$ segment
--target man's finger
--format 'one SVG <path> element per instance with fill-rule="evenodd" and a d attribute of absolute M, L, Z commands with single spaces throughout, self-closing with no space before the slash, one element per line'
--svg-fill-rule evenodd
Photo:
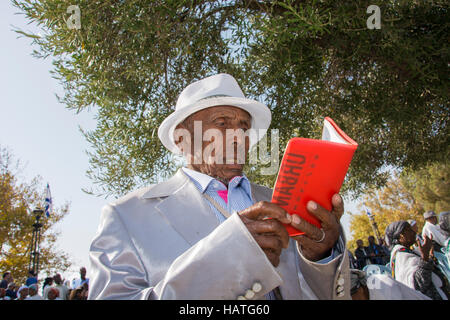
<path fill-rule="evenodd" d="M 254 237 L 256 241 L 263 250 L 270 250 L 275 254 L 279 255 L 281 254 L 282 246 L 281 240 L 277 237 L 276 236 L 262 235 L 255 235 Z"/>
<path fill-rule="evenodd" d="M 314 240 L 318 241 L 322 238 L 323 234 L 321 230 L 320 229 L 304 220 L 294 213 L 292 216 L 292 220 L 291 225 L 295 228 L 305 233 L 306 236 Z"/>
<path fill-rule="evenodd" d="M 315 242 L 311 239 L 303 235 L 301 235 L 296 237 L 297 242 L 303 247 L 301 248 L 309 248 L 313 247 L 317 245 L 317 242 Z"/>
<path fill-rule="evenodd" d="M 261 220 L 265 218 L 271 218 L 276 219 L 283 223 L 288 224 L 291 222 L 291 217 L 284 209 L 277 205 L 273 203 L 265 201 L 261 201 L 239 212 L 239 215 L 242 215 L 248 218 L 257 220 Z"/>
<path fill-rule="evenodd" d="M 277 235 L 281 242 L 283 248 L 287 248 L 289 244 L 289 235 L 285 228 L 279 221 L 274 219 L 268 220 L 259 220 L 253 221 L 246 226 L 255 238 L 255 234 L 261 235 L 265 233 L 269 234 L 273 234 Z"/>
<path fill-rule="evenodd" d="M 340 219 L 344 213 L 344 202 L 342 198 L 339 194 L 334 194 L 332 198 L 332 209 L 331 213 L 337 218 L 337 221 L 340 221 Z"/>

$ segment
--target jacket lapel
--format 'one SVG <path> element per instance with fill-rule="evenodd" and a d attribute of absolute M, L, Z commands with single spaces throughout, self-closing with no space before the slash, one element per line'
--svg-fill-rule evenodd
<path fill-rule="evenodd" d="M 163 184 L 157 185 L 157 189 L 151 189 L 143 196 L 144 198 L 165 197 L 155 207 L 168 221 L 175 230 L 192 246 L 211 232 L 219 225 L 219 222 L 202 196 L 195 186 L 180 168 L 176 175 Z"/>

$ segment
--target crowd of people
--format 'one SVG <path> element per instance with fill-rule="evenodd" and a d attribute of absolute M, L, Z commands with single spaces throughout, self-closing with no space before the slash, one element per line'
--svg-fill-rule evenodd
<path fill-rule="evenodd" d="M 423 298 L 437 300 L 450 300 L 450 288 L 449 284 L 450 278 L 450 212 L 441 212 L 439 222 L 437 215 L 432 211 L 426 211 L 424 215 L 425 223 L 421 232 L 419 232 L 417 224 L 414 220 L 392 222 L 386 229 L 384 239 L 379 239 L 380 244 L 376 244 L 373 236 L 368 237 L 368 246 L 364 246 L 362 239 L 357 239 L 357 248 L 354 252 L 354 257 L 349 251 L 350 263 L 352 270 L 352 284 L 357 288 L 366 285 L 368 266 L 379 266 L 379 270 L 387 270 L 390 274 L 391 282 L 388 287 L 396 286 L 405 286 L 416 291 L 407 293 L 414 295 L 418 292 L 424 295 Z"/>
<path fill-rule="evenodd" d="M 28 277 L 23 285 L 19 285 L 15 283 L 12 273 L 7 271 L 3 273 L 3 278 L 0 284 L 0 300 L 87 300 L 89 288 L 89 280 L 86 276 L 86 267 L 80 267 L 80 277 L 72 280 L 64 280 L 59 273 L 56 274 L 52 277 L 46 277 L 42 285 L 42 289 L 40 290 L 37 277 L 33 270 L 29 271 Z"/>
<path fill-rule="evenodd" d="M 450 296 L 449 276 L 450 272 L 450 212 L 442 212 L 438 224 L 438 216 L 432 211 L 426 211 L 424 215 L 425 222 L 422 232 L 418 232 L 417 222 L 413 220 L 392 222 L 386 229 L 384 239 L 379 239 L 378 245 L 374 236 L 368 236 L 368 245 L 364 246 L 363 239 L 356 240 L 357 248 L 353 255 L 349 250 L 352 288 L 352 298 L 371 299 L 420 299 L 448 300 Z M 41 290 L 35 273 L 31 270 L 28 277 L 23 285 L 17 285 L 11 272 L 3 272 L 3 279 L 0 283 L 0 300 L 87 300 L 89 289 L 89 280 L 86 276 L 86 267 L 81 267 L 80 276 L 71 281 L 62 279 L 60 273 L 44 279 Z M 371 274 L 367 272 L 369 266 L 383 266 L 390 274 Z M 368 281 L 374 282 L 374 276 L 378 287 L 368 285 Z M 436 255 L 444 255 L 445 261 L 436 259 Z"/>

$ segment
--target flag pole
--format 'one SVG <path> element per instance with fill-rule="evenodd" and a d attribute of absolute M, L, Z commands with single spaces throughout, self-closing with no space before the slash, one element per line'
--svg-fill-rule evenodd
<path fill-rule="evenodd" d="M 373 214 L 368 210 L 365 204 L 364 205 L 366 209 L 366 213 L 369 219 L 371 226 L 379 245 L 382 245 L 382 240 L 379 233 L 377 225 L 377 223 L 375 222 Z"/>

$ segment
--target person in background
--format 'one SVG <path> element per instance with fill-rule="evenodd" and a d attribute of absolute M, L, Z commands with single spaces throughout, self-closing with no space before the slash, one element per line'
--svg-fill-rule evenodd
<path fill-rule="evenodd" d="M 29 293 L 29 289 L 28 286 L 24 285 L 20 287 L 17 292 L 18 297 L 14 300 L 26 300 L 26 297 L 27 299 Z"/>
<path fill-rule="evenodd" d="M 382 250 L 383 251 L 382 262 L 383 265 L 389 264 L 390 260 L 390 251 L 385 242 L 384 239 L 381 239 L 381 242 L 380 247 Z"/>
<path fill-rule="evenodd" d="M 43 300 L 43 297 L 38 294 L 38 285 L 36 284 L 31 284 L 29 287 L 29 296 L 25 299 L 28 300 Z"/>
<path fill-rule="evenodd" d="M 391 255 L 391 268 L 393 278 L 411 288 L 421 292 L 434 300 L 447 300 L 450 296 L 450 291 L 448 281 L 439 269 L 433 258 L 433 245 L 431 239 L 425 235 L 423 244 L 417 241 L 418 251 L 411 250 L 411 246 L 416 242 L 416 234 L 407 221 L 400 220 L 392 223 L 386 228 L 385 237 L 386 243 L 392 248 Z"/>
<path fill-rule="evenodd" d="M 59 290 L 56 288 L 54 287 L 50 287 L 48 291 L 48 296 L 46 300 L 62 300 L 59 296 Z"/>
<path fill-rule="evenodd" d="M 443 233 L 447 238 L 446 243 L 443 250 L 442 250 L 445 255 L 446 256 L 448 265 L 450 265 L 450 211 L 445 211 L 447 212 L 441 212 L 439 217 L 440 225 L 441 230 Z"/>
<path fill-rule="evenodd" d="M 89 284 L 89 280 L 90 279 L 86 278 L 86 269 L 85 267 L 81 267 L 80 270 L 80 278 L 76 279 L 73 279 L 71 286 L 72 289 L 75 289 L 82 285 L 85 282 Z"/>
<path fill-rule="evenodd" d="M 433 246 L 435 251 L 441 252 L 441 248 L 445 246 L 447 238 L 441 230 L 438 224 L 438 219 L 434 211 L 428 211 L 424 213 L 425 224 L 422 230 L 422 237 L 425 238 L 426 236 L 432 240 Z"/>
<path fill-rule="evenodd" d="M 37 280 L 36 273 L 35 275 L 34 270 L 30 270 L 28 273 L 28 277 L 25 284 L 27 286 L 29 286 L 38 282 Z"/>
<path fill-rule="evenodd" d="M 43 295 L 42 295 L 45 300 L 47 300 L 48 296 L 47 297 L 48 291 L 52 286 L 54 281 L 52 277 L 48 277 L 46 278 L 45 278 L 43 286 Z"/>
<path fill-rule="evenodd" d="M 448 242 L 450 235 L 450 211 L 444 211 L 446 212 L 441 212 L 439 216 L 439 226 L 441 231 L 447 239 L 447 243 Z"/>
<path fill-rule="evenodd" d="M 55 284 L 54 288 L 57 288 L 59 292 L 59 298 L 62 300 L 66 300 L 68 297 L 68 289 L 63 283 L 63 281 L 60 274 L 56 274 L 53 279 L 54 279 Z"/>
<path fill-rule="evenodd" d="M 423 243 L 423 239 L 421 235 L 418 230 L 417 222 L 415 220 L 409 219 L 411 220 L 407 220 L 407 221 L 410 225 L 412 229 L 416 234 L 416 240 L 420 241 L 421 245 Z"/>
<path fill-rule="evenodd" d="M 72 290 L 69 296 L 69 300 L 84 300 L 83 296 L 83 292 L 84 290 L 83 286 L 79 286 L 78 288 Z"/>
<path fill-rule="evenodd" d="M 367 250 L 371 264 L 373 264 L 384 265 L 383 260 L 385 253 L 383 249 L 380 245 L 376 244 L 374 236 L 369 236 L 368 239 L 369 245 L 368 243 Z"/>
<path fill-rule="evenodd" d="M 69 288 L 70 291 L 72 289 L 71 282 L 69 279 L 65 279 L 63 283 L 67 288 Z"/>
<path fill-rule="evenodd" d="M 6 289 L 4 288 L 0 288 L 0 300 L 10 300 L 10 297 L 6 296 Z"/>
<path fill-rule="evenodd" d="M 17 288 L 14 282 L 10 282 L 8 285 L 6 292 L 6 296 L 10 297 L 11 300 L 15 300 L 17 297 Z"/>
<path fill-rule="evenodd" d="M 89 290 L 89 286 L 87 282 L 84 282 L 82 285 L 83 290 L 82 291 L 82 297 L 83 299 L 81 300 L 87 300 L 88 298 Z"/>
<path fill-rule="evenodd" d="M 369 255 L 367 249 L 363 244 L 363 240 L 359 239 L 356 241 L 357 247 L 357 248 L 354 253 L 355 253 L 357 268 L 361 270 L 368 264 L 370 264 Z"/>
<path fill-rule="evenodd" d="M 13 282 L 13 278 L 10 272 L 6 272 L 3 274 L 3 278 L 1 282 L 0 283 L 0 288 L 8 289 L 7 288 L 9 283 Z"/>

